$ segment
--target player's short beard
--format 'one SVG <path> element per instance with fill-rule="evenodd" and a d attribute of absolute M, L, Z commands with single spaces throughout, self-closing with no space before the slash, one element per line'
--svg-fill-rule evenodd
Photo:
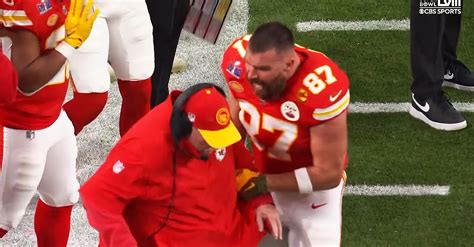
<path fill-rule="evenodd" d="M 255 93 L 260 99 L 265 100 L 273 100 L 277 99 L 282 95 L 286 88 L 287 84 L 287 80 L 284 76 L 280 74 L 273 80 L 271 82 L 263 81 L 256 79 L 250 79 L 249 81 L 253 84 L 257 84 L 261 86 L 262 88 L 261 90 L 255 91 Z"/>

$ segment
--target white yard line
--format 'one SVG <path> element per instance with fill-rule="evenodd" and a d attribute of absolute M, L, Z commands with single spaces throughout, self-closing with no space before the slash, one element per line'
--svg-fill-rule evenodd
<path fill-rule="evenodd" d="M 447 196 L 450 192 L 450 186 L 442 186 L 436 185 L 432 186 L 426 185 L 366 185 L 350 185 L 345 187 L 345 195 L 371 196 Z"/>
<path fill-rule="evenodd" d="M 405 102 L 403 103 L 364 103 L 356 102 L 350 104 L 349 111 L 351 113 L 389 113 L 404 112 L 408 112 L 409 106 L 410 108 L 410 103 Z M 462 112 L 474 112 L 474 103 L 453 102 L 456 109 Z"/>
<path fill-rule="evenodd" d="M 409 19 L 399 20 L 387 20 L 381 19 L 383 20 L 357 21 L 319 21 L 297 22 L 296 27 L 298 32 L 323 31 L 362 31 L 385 30 L 396 30 L 405 31 L 410 29 L 410 23 Z"/>

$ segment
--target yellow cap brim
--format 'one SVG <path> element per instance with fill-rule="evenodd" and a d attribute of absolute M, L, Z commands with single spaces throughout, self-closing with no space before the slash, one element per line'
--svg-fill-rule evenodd
<path fill-rule="evenodd" d="M 199 129 L 198 130 L 204 139 L 208 144 L 210 146 L 213 148 L 222 148 L 227 147 L 241 140 L 241 136 L 239 132 L 233 123 L 230 121 L 228 126 L 223 129 L 219 130 L 212 131 Z"/>

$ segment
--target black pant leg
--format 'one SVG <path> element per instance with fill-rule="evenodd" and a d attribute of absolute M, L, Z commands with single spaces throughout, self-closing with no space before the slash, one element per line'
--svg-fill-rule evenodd
<path fill-rule="evenodd" d="M 444 62 L 452 62 L 457 59 L 457 55 L 456 51 L 461 27 L 461 14 L 452 14 L 450 15 L 446 15 L 445 27 L 443 37 L 442 49 L 443 57 Z"/>
<path fill-rule="evenodd" d="M 419 97 L 424 98 L 434 96 L 440 92 L 443 80 L 444 68 L 442 53 L 442 40 L 445 22 L 445 15 L 431 14 L 419 14 L 419 0 L 411 0 L 410 28 L 411 65 L 413 80 L 411 87 L 413 93 Z"/>
<path fill-rule="evenodd" d="M 174 58 L 180 35 L 189 7 L 189 0 L 146 0 L 149 8 L 150 14 L 153 15 L 152 20 L 154 27 L 155 62 L 155 70 L 152 79 L 152 86 L 151 107 L 153 107 L 164 101 L 167 97 L 169 93 L 168 84 Z"/>

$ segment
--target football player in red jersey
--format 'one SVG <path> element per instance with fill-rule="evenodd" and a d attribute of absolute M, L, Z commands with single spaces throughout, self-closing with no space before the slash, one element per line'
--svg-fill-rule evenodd
<path fill-rule="evenodd" d="M 349 80 L 343 71 L 331 60 L 323 54 L 294 44 L 293 35 L 287 27 L 276 22 L 260 25 L 253 34 L 236 39 L 224 53 L 222 69 L 233 97 L 231 101 L 234 121 L 240 120 L 241 128 L 251 139 L 256 161 L 256 169 L 261 173 L 248 172 L 240 193 L 242 197 L 249 198 L 269 190 L 282 216 L 282 221 L 289 229 L 289 246 L 339 246 L 341 238 L 342 206 L 342 196 L 345 183 L 345 169 L 347 162 L 347 128 L 346 119 L 349 102 Z"/>
<path fill-rule="evenodd" d="M 59 0 L 16 0 L 0 2 L 0 20 L 5 29 L 2 35 L 6 34 L 12 40 L 11 59 L 19 75 L 18 92 L 14 101 L 0 108 L 0 115 L 5 117 L 3 130 L 4 138 L 4 156 L 2 160 L 2 170 L 0 184 L 0 238 L 9 230 L 17 226 L 24 215 L 26 207 L 37 190 L 40 196 L 35 215 L 35 229 L 38 246 L 66 246 L 68 239 L 72 206 L 79 198 L 78 190 L 79 185 L 76 179 L 75 160 L 78 153 L 72 124 L 62 110 L 62 104 L 65 98 L 68 85 L 68 71 L 66 61 L 87 38 L 99 11 L 92 12 L 92 0 L 83 9 L 82 2 L 73 0 L 68 12 L 69 1 Z"/>
<path fill-rule="evenodd" d="M 97 117 L 105 105 L 110 84 L 109 61 L 118 79 L 118 85 L 122 99 L 119 123 L 119 130 L 121 136 L 140 118 L 150 110 L 151 84 L 151 77 L 154 67 L 153 29 L 145 0 L 122 0 L 118 1 L 104 0 L 95 0 L 93 5 L 100 9 L 101 13 L 94 24 L 90 37 L 69 61 L 71 66 L 71 74 L 74 84 L 74 98 L 64 105 L 64 110 L 73 123 L 76 134 Z"/>

